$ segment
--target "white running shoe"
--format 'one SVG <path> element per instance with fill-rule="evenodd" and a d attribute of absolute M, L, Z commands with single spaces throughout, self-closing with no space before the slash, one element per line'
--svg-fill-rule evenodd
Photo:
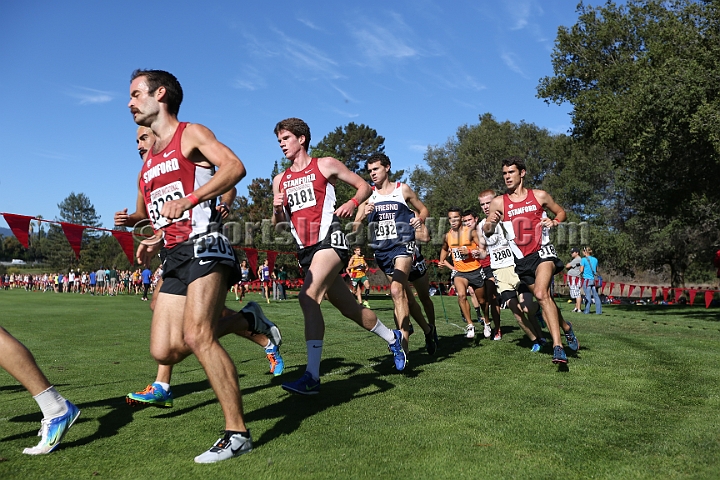
<path fill-rule="evenodd" d="M 466 327 L 466 338 L 471 339 L 475 338 L 475 329 L 474 325 L 470 324 L 469 323 Z"/>
<path fill-rule="evenodd" d="M 485 338 L 490 338 L 492 334 L 492 330 L 490 324 L 488 323 L 484 323 L 484 327 L 483 332 Z"/>
<path fill-rule="evenodd" d="M 226 431 L 223 437 L 218 440 L 209 450 L 200 455 L 195 457 L 194 461 L 197 463 L 214 463 L 235 457 L 252 451 L 253 446 L 251 437 L 245 437 L 238 433 L 234 433 Z M 248 436 L 250 434 L 248 429 Z"/>

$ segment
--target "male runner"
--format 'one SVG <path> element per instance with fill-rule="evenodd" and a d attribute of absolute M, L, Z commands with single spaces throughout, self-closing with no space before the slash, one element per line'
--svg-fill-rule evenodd
<path fill-rule="evenodd" d="M 570 324 L 563 319 L 550 291 L 550 285 L 553 275 L 563 269 L 564 265 L 558 258 L 554 246 L 544 242 L 543 228 L 554 228 L 567 217 L 564 210 L 546 191 L 526 188 L 523 183 L 526 173 L 525 161 L 518 157 L 510 157 L 503 160 L 502 164 L 503 178 L 508 191 L 504 195 L 495 197 L 491 202 L 490 211 L 483 229 L 486 235 L 492 235 L 501 221 L 510 239 L 516 244 L 520 255 L 515 261 L 515 271 L 522 282 L 532 290 L 542 309 L 543 315 L 553 340 L 553 363 L 567 364 L 567 357 L 561 342 L 561 328 L 565 334 L 569 349 L 578 351 L 579 343 Z M 554 219 L 544 216 L 545 208 L 554 214 Z"/>
<path fill-rule="evenodd" d="M 341 162 L 331 157 L 313 158 L 307 154 L 311 139 L 309 126 L 299 118 L 288 118 L 278 123 L 274 130 L 285 157 L 291 162 L 291 166 L 273 179 L 273 224 L 289 221 L 291 232 L 296 240 L 300 265 L 306 273 L 304 284 L 298 295 L 304 318 L 306 343 L 308 358 L 307 370 L 299 380 L 281 385 L 286 391 L 307 395 L 319 393 L 320 382 L 319 373 L 325 326 L 320 305 L 326 293 L 329 300 L 343 315 L 385 340 L 393 354 L 396 369 L 400 371 L 405 368 L 406 358 L 402 345 L 402 333 L 397 330 L 390 330 L 379 320 L 373 311 L 358 304 L 340 274 L 347 265 L 348 255 L 346 238 L 340 227 L 338 217 L 349 218 L 357 207 L 371 195 L 370 186 L 359 176 L 351 171 Z M 335 209 L 335 183 L 339 180 L 358 190 L 352 199 Z"/>
<path fill-rule="evenodd" d="M 538 307 L 529 288 L 521 282 L 515 271 L 515 255 L 522 256 L 515 243 L 508 239 L 502 223 L 497 224 L 493 235 L 486 235 L 483 230 L 487 219 L 485 218 L 480 223 L 477 228 L 480 240 L 485 242 L 490 262 L 490 266 L 497 281 L 497 289 L 499 290 L 501 303 L 506 303 L 521 328 L 526 334 L 532 343 L 531 352 L 538 352 L 545 343 L 540 326 L 535 316 Z M 479 194 L 478 198 L 482 209 L 487 217 L 490 210 L 490 205 L 495 195 L 494 190 L 485 190 Z"/>
<path fill-rule="evenodd" d="M 355 220 L 358 225 L 367 216 L 370 229 L 370 245 L 374 251 L 377 264 L 391 282 L 390 290 L 393 301 L 396 325 L 403 332 L 403 347 L 407 355 L 410 330 L 409 314 L 409 304 L 410 298 L 414 302 L 409 284 L 411 280 L 415 280 L 426 275 L 425 263 L 417 263 L 416 252 L 415 231 L 421 228 L 429 212 L 410 187 L 403 183 L 388 180 L 392 162 L 385 154 L 377 153 L 368 158 L 366 167 L 374 184 L 371 197 L 359 207 Z M 425 333 L 426 349 L 432 356 L 437 350 L 437 335 L 434 325 L 429 325 L 421 313 L 416 320 Z M 411 205 L 418 214 L 411 210 Z"/>
<path fill-rule="evenodd" d="M 138 263 L 147 264 L 159 250 L 163 261 L 163 284 L 159 291 L 151 328 L 151 353 L 159 364 L 174 365 L 192 353 L 198 358 L 219 401 L 225 418 L 225 433 L 209 450 L 195 458 L 196 463 L 212 463 L 252 451 L 252 439 L 245 423 L 237 374 L 233 361 L 218 341 L 214 331 L 223 309 L 227 290 L 239 277 L 238 262 L 227 238 L 218 231 L 220 225 L 215 208 L 216 197 L 229 190 L 246 175 L 245 168 L 240 160 L 229 148 L 218 141 L 210 130 L 201 125 L 179 122 L 177 116 L 183 96 L 182 88 L 174 75 L 158 70 L 136 70 L 131 76 L 129 109 L 136 123 L 151 128 L 156 138 L 154 146 L 149 150 L 141 172 L 139 186 L 153 229 L 162 233 L 164 243 L 143 240 L 137 250 Z M 258 306 L 252 309 L 248 307 L 241 312 L 246 317 L 263 315 Z"/>
<path fill-rule="evenodd" d="M 370 284 L 366 274 L 367 272 L 368 266 L 362 253 L 362 250 L 360 246 L 355 246 L 353 250 L 353 254 L 350 258 L 346 272 L 350 277 L 357 302 L 367 308 L 370 308 L 367 298 L 369 293 Z"/>
<path fill-rule="evenodd" d="M 485 279 L 483 271 L 478 260 L 484 258 L 487 254 L 485 249 L 480 243 L 476 230 L 463 224 L 461 220 L 462 216 L 460 208 L 453 207 L 448 210 L 448 217 L 451 229 L 445 234 L 438 264 L 440 268 L 446 267 L 456 271 L 452 281 L 458 297 L 458 301 L 463 317 L 467 321 L 466 332 L 466 338 L 475 338 L 475 328 L 473 324 L 466 293 L 469 285 L 474 288 L 474 293 L 481 307 L 485 301 L 484 283 Z M 447 262 L 447 257 L 450 252 L 452 256 L 453 264 Z"/>
<path fill-rule="evenodd" d="M 37 446 L 23 449 L 23 454 L 36 455 L 47 454 L 57 449 L 64 436 L 80 415 L 80 410 L 72 403 L 61 396 L 49 382 L 38 366 L 31 352 L 8 332 L 0 326 L 0 366 L 23 385 L 33 397 L 43 413 L 39 435 L 42 437 Z"/>
<path fill-rule="evenodd" d="M 480 260 L 480 265 L 483 270 L 485 278 L 484 286 L 485 288 L 485 302 L 481 306 L 483 311 L 484 335 L 487 338 L 492 338 L 497 341 L 502 340 L 502 334 L 500 326 L 500 307 L 498 303 L 495 279 L 491 265 L 491 259 L 488 251 L 488 256 Z M 478 229 L 478 222 L 479 218 L 477 214 L 474 210 L 467 210 L 462 213 L 462 219 L 463 225 L 473 229 Z M 487 320 L 492 316 L 494 329 L 488 333 L 489 325 Z M 478 238 L 481 244 L 484 240 L 481 230 L 478 230 Z"/>
<path fill-rule="evenodd" d="M 224 308 L 215 331 L 218 338 L 231 333 L 244 337 L 263 347 L 267 358 L 270 363 L 270 373 L 276 376 L 280 375 L 284 369 L 284 362 L 278 348 L 282 342 L 279 329 L 264 316 L 249 317 L 255 321 L 251 326 L 244 316 L 228 308 Z M 133 406 L 144 405 L 151 405 L 161 407 L 173 407 L 173 397 L 170 387 L 173 366 L 158 364 L 158 371 L 155 381 L 143 390 L 131 393 L 126 396 L 127 403 Z M 136 213 L 127 215 L 127 209 L 115 213 L 115 225 L 133 227 L 139 222 L 146 218 L 144 201 L 139 193 Z M 140 125 L 137 130 L 137 146 L 141 159 L 145 160 L 147 152 L 155 144 L 155 137 L 151 129 Z M 236 195 L 236 189 L 234 187 L 221 196 L 221 203 L 217 205 L 216 209 L 220 214 L 222 219 L 228 218 L 230 211 L 228 205 L 232 203 Z M 152 274 L 146 266 L 142 274 L 145 287 L 143 300 L 147 300 L 147 290 L 150 284 Z M 158 296 L 154 294 L 150 307 L 153 312 Z M 159 291 L 162 285 L 162 277 L 156 287 L 155 292 Z"/>

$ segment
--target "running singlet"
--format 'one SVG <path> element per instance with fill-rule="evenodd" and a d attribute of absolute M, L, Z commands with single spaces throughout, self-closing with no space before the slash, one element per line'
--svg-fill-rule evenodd
<path fill-rule="evenodd" d="M 182 134 L 188 124 L 187 122 L 180 122 L 172 139 L 162 152 L 154 153 L 151 148 L 141 170 L 139 185 L 145 201 L 148 216 L 155 230 L 163 229 L 165 246 L 169 249 L 195 235 L 208 233 L 209 224 L 215 221 L 219 223 L 220 217 L 214 206 L 215 200 L 202 202 L 184 213 L 180 219 L 170 220 L 160 214 L 165 202 L 183 198 L 209 181 L 214 172 L 214 168 L 200 166 L 185 158 L 181 151 Z"/>
<path fill-rule="evenodd" d="M 528 189 L 527 197 L 523 201 L 517 202 L 512 202 L 507 194 L 503 195 L 504 209 L 504 225 L 511 228 L 510 237 L 523 255 L 527 256 L 538 251 L 540 258 L 556 258 L 557 254 L 553 245 L 549 243 L 549 231 L 541 225 L 542 217 L 548 216 L 537 200 L 532 189 Z"/>
<path fill-rule="evenodd" d="M 463 226 L 455 233 L 452 229 L 446 234 L 446 238 L 450 252 L 451 257 L 452 255 L 454 269 L 460 272 L 467 272 L 480 269 L 480 262 L 472 256 L 471 251 L 478 248 L 477 244 L 471 239 L 471 233 L 472 231 Z M 467 248 L 466 255 L 459 250 L 463 247 Z"/>
<path fill-rule="evenodd" d="M 348 267 L 350 268 L 351 272 L 351 278 L 360 278 L 365 276 L 365 272 L 367 268 L 367 264 L 363 256 L 358 257 L 354 255 L 350 258 Z"/>
<path fill-rule="evenodd" d="M 280 183 L 280 190 L 285 193 L 285 213 L 291 224 L 291 232 L 297 242 L 298 248 L 302 249 L 317 244 L 325 239 L 333 222 L 336 196 L 334 187 L 321 173 L 317 163 L 317 158 L 312 158 L 310 165 L 298 172 L 294 172 L 288 169 L 283 173 Z M 333 247 L 347 249 L 343 232 L 339 230 L 333 232 L 333 237 L 331 241 Z"/>
<path fill-rule="evenodd" d="M 369 245 L 376 251 L 381 252 L 391 250 L 398 245 L 414 242 L 415 238 L 415 229 L 410 225 L 410 221 L 416 214 L 407 206 L 402 191 L 402 182 L 396 182 L 395 188 L 390 194 L 384 195 L 379 193 L 374 187 L 368 203 L 374 203 L 374 209 L 368 216 L 371 236 Z"/>
<path fill-rule="evenodd" d="M 503 230 L 504 226 L 504 222 L 497 225 L 493 234 L 489 236 L 484 234 L 482 229 L 486 223 L 486 219 L 483 219 L 478 226 L 478 232 L 483 234 L 485 237 L 488 254 L 487 259 L 489 259 L 490 265 L 493 270 L 507 267 L 515 265 L 514 257 L 523 258 L 522 254 L 512 240 L 507 239 Z"/>

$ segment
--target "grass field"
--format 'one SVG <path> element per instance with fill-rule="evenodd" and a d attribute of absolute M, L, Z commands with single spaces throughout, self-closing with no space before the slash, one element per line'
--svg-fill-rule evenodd
<path fill-rule="evenodd" d="M 253 453 L 213 465 L 195 465 L 192 458 L 211 446 L 224 426 L 220 408 L 197 361 L 191 357 L 177 367 L 173 378 L 174 408 L 133 409 L 124 403 L 124 394 L 142 388 L 154 379 L 155 366 L 148 353 L 150 314 L 147 304 L 132 296 L 106 297 L 0 291 L 1 324 L 28 347 L 45 373 L 61 393 L 81 407 L 83 413 L 57 452 L 47 456 L 31 457 L 21 454 L 23 447 L 34 446 L 41 416 L 33 398 L 11 377 L 0 370 L 0 478 L 249 478 L 297 479 L 308 478 L 649 478 L 720 478 L 720 322 L 718 311 L 692 307 L 607 306 L 604 316 L 572 314 L 570 304 L 560 304 L 580 339 L 581 349 L 563 370 L 552 364 L 550 349 L 534 355 L 508 312 L 503 310 L 503 341 L 463 339 L 456 299 L 444 297 L 450 321 L 444 320 L 439 297 L 435 297 L 441 346 L 435 358 L 425 354 L 421 333 L 411 337 L 410 363 L 405 372 L 396 373 L 384 342 L 339 316 L 329 305 L 323 307 L 327 323 L 321 395 L 310 397 L 289 396 L 279 386 L 282 381 L 295 379 L 304 371 L 305 353 L 302 319 L 296 299 L 262 306 L 283 331 L 286 371 L 281 377 L 271 377 L 261 348 L 236 336 L 221 340 L 237 364 L 247 418 L 256 445 Z M 392 302 L 384 296 L 370 302 L 388 326 L 392 318 Z"/>

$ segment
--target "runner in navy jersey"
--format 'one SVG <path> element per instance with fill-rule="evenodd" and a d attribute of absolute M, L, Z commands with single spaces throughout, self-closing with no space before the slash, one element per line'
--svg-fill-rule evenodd
<path fill-rule="evenodd" d="M 348 218 L 352 216 L 356 207 L 370 196 L 370 186 L 360 177 L 351 171 L 342 163 L 332 157 L 312 158 L 307 152 L 310 142 L 310 129 L 305 122 L 297 118 L 289 118 L 278 123 L 274 130 L 284 155 L 293 165 L 273 179 L 273 224 L 288 222 L 298 247 L 298 259 L 307 276 L 298 297 L 303 312 L 308 360 L 307 370 L 299 380 L 281 385 L 284 389 L 293 393 L 309 395 L 318 393 L 320 388 L 320 367 L 325 325 L 320 306 L 325 294 L 333 305 L 345 316 L 364 328 L 384 338 L 393 354 L 397 370 L 404 370 L 406 357 L 401 343 L 402 335 L 401 331 L 388 329 L 377 317 L 373 311 L 357 304 L 352 294 L 343 281 L 341 274 L 347 266 L 349 256 L 347 243 L 337 217 Z M 336 209 L 334 184 L 339 180 L 358 190 L 354 197 Z"/>

